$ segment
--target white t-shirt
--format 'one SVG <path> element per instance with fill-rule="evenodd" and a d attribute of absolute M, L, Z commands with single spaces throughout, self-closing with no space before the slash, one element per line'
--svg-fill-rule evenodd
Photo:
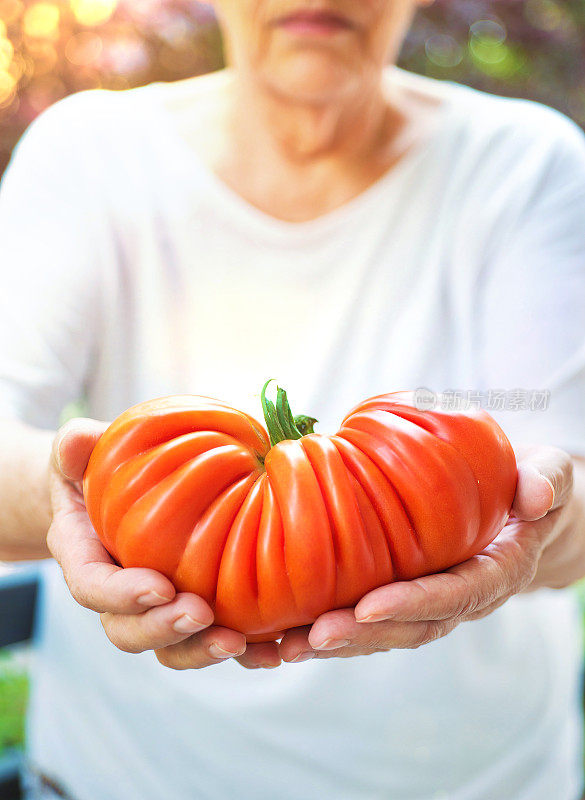
<path fill-rule="evenodd" d="M 432 137 L 355 200 L 311 222 L 284 223 L 251 206 L 215 177 L 181 136 L 163 98 L 184 88 L 155 84 L 123 92 L 87 91 L 59 102 L 35 121 L 17 149 L 0 193 L 0 413 L 55 428 L 63 404 L 85 392 L 91 416 L 108 420 L 139 400 L 180 391 L 216 396 L 260 417 L 259 389 L 272 376 L 287 389 L 293 411 L 318 417 L 317 432 L 334 432 L 346 411 L 366 396 L 404 388 L 551 391 L 548 410 L 495 412 L 513 441 L 548 442 L 585 456 L 585 138 L 569 119 L 536 103 L 496 97 L 454 84 L 443 84 L 444 104 Z M 176 672 L 162 667 L 151 653 L 124 655 L 107 641 L 97 616 L 71 600 L 57 566 L 47 562 L 42 635 L 30 710 L 29 756 L 79 800 L 224 800 L 229 797 L 298 800 L 576 800 L 581 790 L 580 623 L 571 593 L 546 591 L 515 598 L 485 620 L 463 624 L 446 638 L 421 648 L 342 660 L 317 660 L 248 672 L 233 661 L 200 671 Z"/>

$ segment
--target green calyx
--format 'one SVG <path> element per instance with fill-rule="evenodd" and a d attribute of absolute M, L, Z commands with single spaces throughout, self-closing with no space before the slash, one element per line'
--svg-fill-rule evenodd
<path fill-rule="evenodd" d="M 269 379 L 265 384 L 261 393 L 261 401 L 265 420 L 272 446 L 284 440 L 295 440 L 314 432 L 313 427 L 317 419 L 303 415 L 293 417 L 285 390 L 277 386 L 277 394 L 276 405 L 265 397 L 268 385 L 273 379 Z"/>

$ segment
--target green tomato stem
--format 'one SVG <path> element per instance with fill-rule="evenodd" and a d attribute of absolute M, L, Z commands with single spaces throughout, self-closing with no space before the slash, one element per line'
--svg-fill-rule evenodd
<path fill-rule="evenodd" d="M 293 417 L 285 390 L 277 386 L 277 394 L 276 405 L 265 397 L 268 385 L 273 379 L 269 379 L 265 384 L 261 393 L 261 401 L 266 424 L 272 447 L 283 440 L 297 440 L 310 433 L 314 433 L 313 426 L 318 421 L 314 418 L 303 415 Z"/>

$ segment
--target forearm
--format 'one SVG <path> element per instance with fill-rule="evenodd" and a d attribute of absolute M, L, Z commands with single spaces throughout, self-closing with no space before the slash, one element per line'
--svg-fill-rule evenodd
<path fill-rule="evenodd" d="M 537 573 L 531 588 L 564 588 L 585 577 L 585 458 L 574 458 L 574 486 L 572 494 L 565 508 L 559 511 L 562 516 L 559 535 L 544 549 Z"/>
<path fill-rule="evenodd" d="M 48 481 L 48 469 L 54 432 L 36 429 L 13 420 L 0 420 L 0 560 L 22 560 L 49 557 L 46 545 L 46 536 L 51 520 Z"/>

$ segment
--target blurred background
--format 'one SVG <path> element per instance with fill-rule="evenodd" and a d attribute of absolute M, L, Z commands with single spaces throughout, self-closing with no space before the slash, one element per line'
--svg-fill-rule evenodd
<path fill-rule="evenodd" d="M 171 81 L 215 69 L 222 65 L 221 43 L 211 8 L 197 0 L 0 0 L 0 176 L 16 142 L 32 119 L 55 100 L 80 90 L 101 87 L 119 90 L 157 80 Z M 401 63 L 405 68 L 435 77 L 467 83 L 492 92 L 540 100 L 568 114 L 585 127 L 585 0 L 439 0 L 421 15 L 403 50 Z"/>
<path fill-rule="evenodd" d="M 120 90 L 155 81 L 170 81 L 217 69 L 222 65 L 221 41 L 210 6 L 195 0 L 0 0 L 0 177 L 22 132 L 39 113 L 62 97 L 78 91 L 97 87 Z M 465 83 L 493 93 L 535 99 L 563 111 L 585 128 L 585 0 L 436 0 L 436 4 L 420 15 L 404 47 L 400 66 L 432 77 Z M 14 768 L 24 737 L 24 716 L 28 689 L 26 644 L 0 648 L 0 780 Z M 0 565 L 0 646 L 30 635 L 34 597 L 34 566 L 16 569 Z M 13 615 L 16 605 L 21 611 L 18 619 Z"/>

